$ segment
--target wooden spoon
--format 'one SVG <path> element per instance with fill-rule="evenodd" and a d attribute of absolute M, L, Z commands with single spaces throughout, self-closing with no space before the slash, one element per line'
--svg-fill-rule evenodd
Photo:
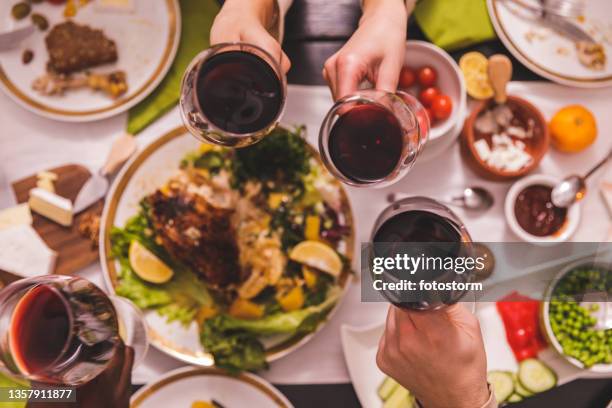
<path fill-rule="evenodd" d="M 494 99 L 497 104 L 505 104 L 507 100 L 507 85 L 512 77 L 512 63 L 507 56 L 500 54 L 495 54 L 488 59 L 488 73 L 491 85 L 494 91 Z"/>

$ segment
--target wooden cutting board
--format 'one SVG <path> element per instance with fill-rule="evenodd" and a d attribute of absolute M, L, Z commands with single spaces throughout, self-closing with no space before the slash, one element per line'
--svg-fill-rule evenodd
<path fill-rule="evenodd" d="M 57 252 L 58 256 L 54 273 L 59 274 L 72 274 L 98 260 L 98 249 L 93 246 L 91 240 L 82 236 L 78 230 L 80 220 L 88 213 L 102 214 L 103 200 L 99 200 L 98 202 L 76 216 L 71 227 L 64 227 L 44 217 L 32 212 L 33 220 L 33 227 L 49 247 Z M 90 171 L 81 165 L 71 164 L 47 170 L 58 175 L 58 179 L 55 183 L 55 191 L 59 195 L 74 201 L 80 189 L 90 176 Z M 27 202 L 30 190 L 36 186 L 37 179 L 36 174 L 13 183 L 12 187 L 19 203 Z"/>

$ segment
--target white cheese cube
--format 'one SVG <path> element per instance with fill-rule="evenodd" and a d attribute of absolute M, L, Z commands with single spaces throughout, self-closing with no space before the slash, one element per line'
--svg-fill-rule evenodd
<path fill-rule="evenodd" d="M 29 205 L 32 210 L 63 226 L 69 226 L 72 224 L 73 216 L 73 206 L 71 201 L 65 198 L 41 188 L 35 188 L 30 191 Z"/>
<path fill-rule="evenodd" d="M 40 180 L 49 180 L 53 182 L 58 180 L 58 176 L 55 173 L 47 171 L 44 171 L 37 173 L 37 179 Z"/>
<path fill-rule="evenodd" d="M 18 225 L 32 225 L 32 216 L 28 204 L 24 203 L 17 206 L 6 209 L 0 211 L 0 229 L 6 228 Z"/>
<path fill-rule="evenodd" d="M 510 136 L 516 137 L 520 139 L 522 139 L 527 138 L 527 134 L 526 130 L 520 127 L 516 126 L 511 126 L 506 129 L 506 133 Z"/>
<path fill-rule="evenodd" d="M 480 139 L 474 143 L 474 147 L 477 153 L 481 160 L 486 161 L 487 161 L 491 154 L 491 150 L 488 143 L 485 139 Z"/>
<path fill-rule="evenodd" d="M 49 179 L 38 179 L 37 183 L 36 184 L 37 187 L 53 193 L 55 192 L 55 190 L 53 182 Z"/>

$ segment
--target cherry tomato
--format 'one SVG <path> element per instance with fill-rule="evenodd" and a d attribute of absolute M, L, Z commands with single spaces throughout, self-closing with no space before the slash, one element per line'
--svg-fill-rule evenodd
<path fill-rule="evenodd" d="M 445 120 L 451 115 L 452 111 L 452 101 L 450 97 L 446 95 L 437 95 L 433 100 L 431 106 L 434 112 L 436 119 L 441 120 Z"/>
<path fill-rule="evenodd" d="M 420 68 L 417 74 L 418 80 L 420 85 L 424 87 L 430 87 L 435 85 L 437 80 L 437 73 L 435 69 L 429 66 L 424 67 Z"/>
<path fill-rule="evenodd" d="M 427 107 L 431 107 L 433 103 L 436 98 L 440 93 L 440 92 L 437 88 L 433 87 L 429 87 L 422 90 L 419 95 L 419 99 L 424 106 Z"/>
<path fill-rule="evenodd" d="M 416 76 L 415 72 L 412 68 L 408 67 L 403 67 L 400 73 L 399 82 L 399 88 L 408 88 L 412 86 L 415 82 L 416 80 Z"/>

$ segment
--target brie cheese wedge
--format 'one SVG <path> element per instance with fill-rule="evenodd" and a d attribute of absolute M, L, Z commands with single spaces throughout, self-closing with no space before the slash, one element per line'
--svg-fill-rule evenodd
<path fill-rule="evenodd" d="M 57 257 L 56 252 L 50 249 L 31 226 L 22 224 L 6 228 L 0 230 L 0 269 L 22 277 L 30 277 L 44 275 L 53 273 Z"/>

